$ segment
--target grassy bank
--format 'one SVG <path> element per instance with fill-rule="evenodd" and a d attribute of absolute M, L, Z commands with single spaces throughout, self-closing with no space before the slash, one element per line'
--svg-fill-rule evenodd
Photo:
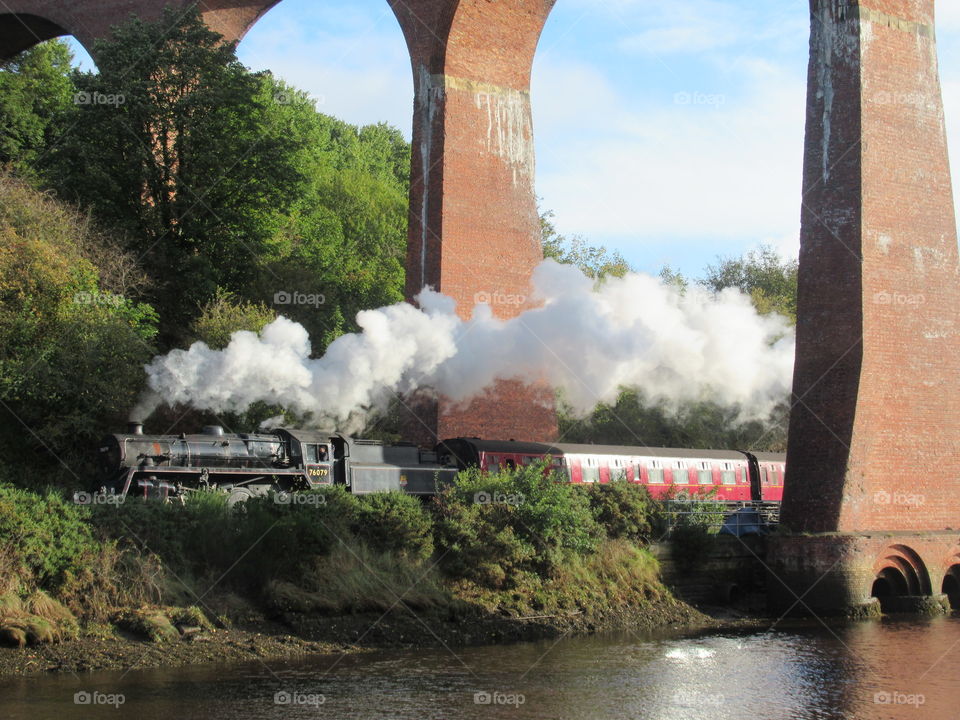
<path fill-rule="evenodd" d="M 134 500 L 80 506 L 55 491 L 38 493 L 0 484 L 0 643 L 19 646 L 117 633 L 163 644 L 224 628 L 266 623 L 287 628 L 331 627 L 331 619 L 373 613 L 425 613 L 469 625 L 486 619 L 575 618 L 585 627 L 613 614 L 678 605 L 660 582 L 657 562 L 644 548 L 662 513 L 643 488 L 625 483 L 578 487 L 544 478 L 542 465 L 491 476 L 468 472 L 428 503 L 399 493 L 356 497 L 337 487 L 298 495 L 254 499 L 231 510 L 219 493 L 194 493 L 181 505 Z"/>

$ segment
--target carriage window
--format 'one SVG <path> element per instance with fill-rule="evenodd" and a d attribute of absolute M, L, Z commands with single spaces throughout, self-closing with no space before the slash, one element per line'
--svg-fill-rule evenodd
<path fill-rule="evenodd" d="M 535 459 L 531 456 L 523 456 L 521 460 L 523 465 L 529 465 L 533 463 Z"/>
<path fill-rule="evenodd" d="M 663 468 L 651 466 L 648 471 L 649 484 L 664 484 L 664 473 Z"/>
<path fill-rule="evenodd" d="M 713 478 L 712 469 L 709 462 L 702 461 L 698 465 L 697 473 L 698 477 L 698 483 L 702 485 L 713 484 Z"/>
<path fill-rule="evenodd" d="M 511 470 L 515 470 L 516 468 L 516 464 L 515 460 L 511 458 L 507 458 L 504 463 L 506 468 Z"/>
<path fill-rule="evenodd" d="M 724 463 L 721 472 L 721 480 L 724 485 L 736 485 L 736 472 L 732 464 L 733 463 Z"/>
<path fill-rule="evenodd" d="M 675 464 L 673 472 L 674 481 L 685 484 L 689 483 L 689 476 L 688 469 L 684 463 L 679 461 Z"/>
<path fill-rule="evenodd" d="M 761 470 L 761 481 L 763 485 L 769 484 L 768 469 L 764 466 Z"/>

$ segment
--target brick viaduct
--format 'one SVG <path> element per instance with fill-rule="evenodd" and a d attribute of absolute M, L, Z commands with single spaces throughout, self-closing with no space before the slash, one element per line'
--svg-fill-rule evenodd
<path fill-rule="evenodd" d="M 960 342 L 957 238 L 934 35 L 934 0 L 810 0 L 811 32 L 801 241 L 798 340 L 788 454 L 787 493 L 781 515 L 786 530 L 771 542 L 771 594 L 778 609 L 820 613 L 862 608 L 872 595 L 882 595 L 889 607 L 937 605 L 941 590 L 960 597 Z M 467 314 L 477 293 L 525 294 L 530 272 L 541 256 L 533 181 L 534 165 L 529 79 L 536 44 L 555 0 L 389 0 L 410 51 L 415 89 L 407 291 L 410 296 L 427 283 L 454 297 Z M 151 0 L 5 0 L 0 17 L 0 55 L 9 55 L 47 38 L 72 33 L 87 47 L 132 13 L 155 19 L 164 3 Z M 530 402 L 539 392 L 506 383 L 464 412 L 427 399 L 417 408 L 424 434 L 546 438 L 556 431 L 550 404 Z M 277 0 L 210 0 L 199 3 L 207 23 L 233 41 L 240 38 Z M 501 316 L 519 310 L 497 307 Z"/>

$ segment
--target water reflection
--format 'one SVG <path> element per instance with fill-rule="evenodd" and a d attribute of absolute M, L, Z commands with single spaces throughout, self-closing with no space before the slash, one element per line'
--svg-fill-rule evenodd
<path fill-rule="evenodd" d="M 519 720 L 636 718 L 700 720 L 870 718 L 960 720 L 960 617 L 927 620 L 871 622 L 828 629 L 816 624 L 741 634 L 720 634 L 689 638 L 596 637 L 493 648 L 477 648 L 315 659 L 300 663 L 270 663 L 216 668 L 101 673 L 0 681 L 0 717 L 29 720 L 134 717 L 140 720 L 204 717 L 212 720 L 275 718 L 371 718 L 422 719 L 510 717 Z"/>

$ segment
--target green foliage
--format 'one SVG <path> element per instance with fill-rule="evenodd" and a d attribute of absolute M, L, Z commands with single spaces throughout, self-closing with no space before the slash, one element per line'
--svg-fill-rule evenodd
<path fill-rule="evenodd" d="M 407 558 L 387 552 L 378 552 L 361 543 L 348 542 L 339 544 L 328 556 L 313 559 L 294 582 L 274 579 L 267 584 L 263 599 L 269 607 L 276 610 L 309 613 L 330 613 L 387 612 L 401 605 L 417 610 L 450 605 L 453 599 L 435 568 L 423 566 Z"/>
<path fill-rule="evenodd" d="M 155 298 L 171 337 L 188 324 L 195 309 L 213 296 L 218 286 L 236 292 L 254 277 L 258 258 L 269 253 L 273 236 L 282 226 L 293 203 L 307 180 L 297 161 L 297 135 L 278 112 L 270 77 L 249 72 L 236 58 L 233 47 L 205 26 L 196 7 L 185 13 L 168 7 L 155 24 L 133 19 L 94 46 L 100 73 L 76 73 L 74 78 L 79 95 L 91 101 L 77 104 L 66 119 L 71 128 L 43 162 L 44 177 L 65 197 L 93 210 L 101 221 L 136 239 L 155 281 Z"/>
<path fill-rule="evenodd" d="M 442 490 L 435 503 L 437 518 L 436 534 L 438 546 L 443 550 L 442 567 L 450 576 L 466 578 L 492 588 L 515 587 L 525 574 L 551 575 L 562 564 L 570 553 L 588 553 L 593 552 L 605 533 L 593 516 L 587 496 L 569 484 L 545 473 L 546 463 L 537 463 L 489 476 L 473 468 L 459 474 L 455 482 Z"/>
<path fill-rule="evenodd" d="M 651 524 L 651 516 L 654 511 L 654 505 L 645 487 L 623 480 L 589 486 L 588 495 L 591 509 L 598 523 L 603 526 L 608 537 L 612 539 L 625 539 L 637 544 L 645 544 L 649 539 L 652 531 Z"/>
<path fill-rule="evenodd" d="M 622 277 L 633 269 L 617 251 L 611 252 L 601 246 L 589 246 L 586 240 L 578 236 L 568 238 L 558 233 L 551 219 L 555 215 L 551 210 L 540 214 L 541 240 L 545 258 L 551 258 L 560 263 L 575 265 L 589 277 L 600 280 L 608 276 Z"/>
<path fill-rule="evenodd" d="M 772 247 L 764 246 L 758 250 L 750 252 L 739 258 L 721 259 L 716 266 L 708 266 L 701 284 L 717 292 L 730 287 L 734 287 L 749 295 L 758 312 L 764 314 L 775 312 L 785 316 L 795 324 L 797 315 L 797 292 L 798 264 L 796 260 L 783 260 Z"/>
<path fill-rule="evenodd" d="M 783 408 L 777 408 L 766 421 L 744 421 L 740 419 L 738 408 L 720 405 L 709 401 L 688 402 L 672 408 L 648 400 L 640 391 L 629 389 L 622 391 L 614 404 L 600 403 L 587 418 L 581 418 L 561 406 L 559 420 L 561 434 L 570 442 L 633 445 L 643 444 L 653 447 L 678 447 L 728 449 L 737 450 L 747 448 L 759 451 L 780 451 L 785 450 L 788 412 Z"/>
<path fill-rule="evenodd" d="M 672 492 L 660 505 L 655 524 L 658 534 L 669 538 L 673 556 L 682 567 L 692 567 L 703 561 L 727 511 L 724 505 L 716 500 L 716 488 L 692 497 L 680 496 Z"/>
<path fill-rule="evenodd" d="M 74 91 L 70 66 L 72 55 L 66 43 L 60 40 L 51 40 L 35 46 L 0 64 L 0 165 L 14 164 L 19 171 L 29 173 L 32 166 L 62 128 L 65 116 L 71 109 Z"/>
<path fill-rule="evenodd" d="M 25 586 L 34 583 L 51 590 L 57 590 L 83 567 L 99 551 L 99 545 L 88 522 L 89 514 L 84 508 L 66 500 L 60 493 L 50 490 L 39 494 L 0 483 L 0 540 L 3 552 L 16 560 L 16 568 L 7 568 L 20 576 Z"/>
<path fill-rule="evenodd" d="M 192 330 L 195 337 L 215 349 L 222 349 L 227 346 L 233 333 L 243 330 L 258 333 L 268 324 L 276 318 L 276 313 L 264 305 L 238 299 L 234 294 L 218 288 L 213 298 L 204 305 L 199 316 L 192 324 Z"/>
<path fill-rule="evenodd" d="M 142 366 L 152 354 L 157 318 L 151 306 L 135 301 L 137 274 L 135 262 L 70 208 L 4 174 L 0 178 L 0 400 L 0 460 L 11 466 L 30 466 L 25 478 L 38 477 L 41 484 L 60 480 L 74 486 L 94 441 L 124 418 L 143 383 Z M 70 469 L 66 470 L 63 458 L 69 458 Z"/>
<path fill-rule="evenodd" d="M 376 493 L 359 497 L 357 519 L 353 527 L 354 534 L 375 551 L 422 559 L 429 557 L 433 552 L 432 519 L 417 497 L 400 492 Z"/>

